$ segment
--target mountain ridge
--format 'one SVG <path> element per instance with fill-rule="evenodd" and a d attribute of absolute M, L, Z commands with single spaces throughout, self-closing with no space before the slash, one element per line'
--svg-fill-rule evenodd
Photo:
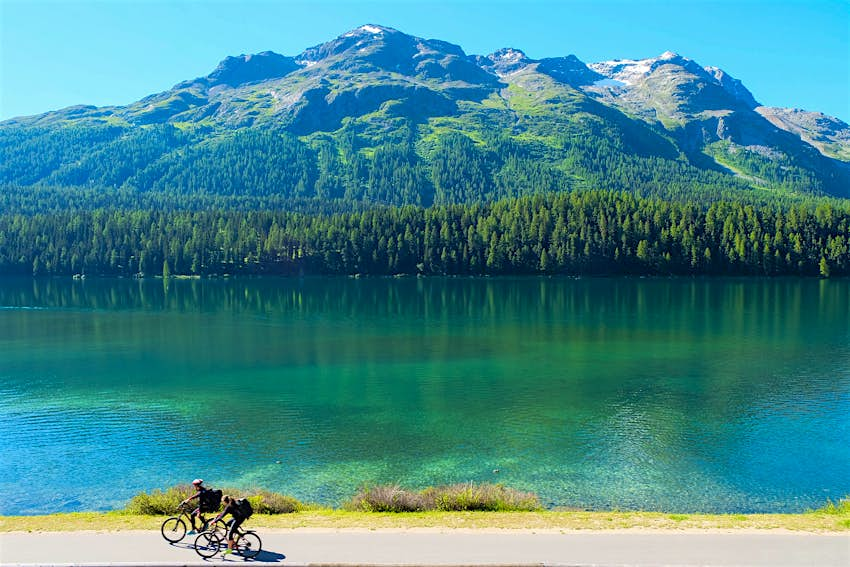
<path fill-rule="evenodd" d="M 264 169 L 281 143 L 307 162 L 305 171 L 315 171 L 302 194 L 321 197 L 317 182 L 324 175 L 347 187 L 330 194 L 389 202 L 406 203 L 400 195 L 418 195 L 420 204 L 452 195 L 463 201 L 501 196 L 526 189 L 498 188 L 510 161 L 510 176 L 544 175 L 559 182 L 529 182 L 530 191 L 594 184 L 647 193 L 665 191 L 663 179 L 634 182 L 612 179 L 611 173 L 593 162 L 594 145 L 617 157 L 617 167 L 638 168 L 632 177 L 652 177 L 650 160 L 661 160 L 685 179 L 711 175 L 715 184 L 850 197 L 850 127 L 835 118 L 761 106 L 741 81 L 717 67 L 705 67 L 672 51 L 644 60 L 616 60 L 586 64 L 574 55 L 533 60 L 517 48 L 504 48 L 486 56 L 466 54 L 461 47 L 441 40 L 417 38 L 384 26 L 366 24 L 290 57 L 269 51 L 224 58 L 208 75 L 189 80 L 125 106 L 96 107 L 80 105 L 30 117 L 20 117 L 0 122 L 0 147 L 9 147 L 9 156 L 0 165 L 0 181 L 15 184 L 72 182 L 90 185 L 104 182 L 147 190 L 158 185 L 193 191 L 175 180 L 142 181 L 160 175 L 176 175 L 175 163 L 185 163 L 185 155 L 204 156 L 241 131 L 254 132 L 234 139 L 246 146 L 220 150 L 258 152 L 255 167 Z M 25 145 L 41 136 L 61 138 L 69 127 L 91 131 L 80 152 L 121 161 L 121 175 L 101 175 L 95 166 L 82 167 L 73 149 L 64 149 L 37 175 L 20 174 L 14 160 L 31 160 Z M 348 172 L 362 160 L 367 171 L 376 169 L 382 146 L 397 147 L 405 167 L 430 171 L 396 183 L 420 184 L 423 190 L 374 189 L 374 175 Z M 445 150 L 484 160 L 477 173 L 484 179 L 480 190 L 462 191 L 442 186 L 435 171 Z M 298 139 L 284 142 L 264 139 L 261 132 L 278 132 Z M 157 138 L 144 151 L 133 149 L 139 138 Z M 234 192 L 252 190 L 243 183 L 226 183 Z M 472 147 L 457 141 L 456 135 L 472 140 Z"/>

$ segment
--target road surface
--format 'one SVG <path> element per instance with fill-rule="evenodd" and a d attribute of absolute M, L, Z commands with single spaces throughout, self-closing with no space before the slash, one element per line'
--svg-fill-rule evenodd
<path fill-rule="evenodd" d="M 643 567 L 669 566 L 850 567 L 850 534 L 806 534 L 787 532 L 690 532 L 578 531 L 412 530 L 331 530 L 296 529 L 292 530 L 259 530 L 265 548 L 256 563 L 294 566 L 311 565 L 430 565 L 515 565 Z M 106 533 L 82 532 L 0 533 L 0 562 L 4 565 L 244 565 L 242 558 L 224 559 L 219 556 L 205 563 L 190 547 L 191 537 L 176 545 L 168 545 L 157 532 L 127 531 Z"/>

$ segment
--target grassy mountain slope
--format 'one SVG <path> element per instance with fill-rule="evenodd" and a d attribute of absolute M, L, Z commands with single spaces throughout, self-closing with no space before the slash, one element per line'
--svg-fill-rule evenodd
<path fill-rule="evenodd" d="M 650 63 L 586 65 L 573 56 L 531 60 L 518 50 L 504 49 L 487 57 L 466 55 L 460 47 L 441 41 L 416 38 L 385 27 L 366 25 L 291 58 L 270 52 L 224 59 L 210 75 L 185 82 L 124 107 L 80 106 L 0 123 L 0 182 L 8 187 L 33 186 L 86 190 L 107 188 L 141 196 L 159 195 L 164 198 L 271 199 L 285 207 L 316 200 L 349 204 L 441 204 L 471 202 L 578 188 L 622 189 L 640 194 L 713 201 L 722 196 L 753 198 L 763 194 L 850 196 L 850 172 L 846 165 L 756 112 L 757 102 L 740 83 L 717 69 L 704 69 L 688 59 L 668 53 Z M 843 149 L 830 154 L 843 158 Z"/>

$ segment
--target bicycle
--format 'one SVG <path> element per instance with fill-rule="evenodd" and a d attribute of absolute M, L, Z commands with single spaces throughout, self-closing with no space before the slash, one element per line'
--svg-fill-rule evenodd
<path fill-rule="evenodd" d="M 196 551 L 202 558 L 207 559 L 211 558 L 222 549 L 226 547 L 226 532 L 220 535 L 217 529 L 212 531 L 207 531 L 199 534 L 196 538 L 194 543 L 194 547 Z M 254 531 L 250 530 L 244 531 L 237 527 L 234 543 L 234 552 L 247 559 L 256 557 L 262 551 L 262 542 L 259 536 Z"/>
<path fill-rule="evenodd" d="M 185 536 L 187 532 L 187 524 L 191 525 L 191 521 L 190 512 L 191 506 L 181 504 L 179 507 L 179 514 L 168 518 L 164 521 L 161 527 L 161 534 L 166 541 L 173 544 L 181 541 Z M 220 519 L 213 528 L 213 531 L 226 534 L 227 525 Z M 206 531 L 209 526 L 207 521 L 201 515 L 200 518 L 202 524 L 201 531 Z"/>

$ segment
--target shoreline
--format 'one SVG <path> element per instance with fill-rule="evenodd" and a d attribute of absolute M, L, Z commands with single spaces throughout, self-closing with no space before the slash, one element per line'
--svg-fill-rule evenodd
<path fill-rule="evenodd" d="M 307 534 L 323 534 L 346 533 L 352 534 L 383 533 L 439 534 L 444 533 L 471 534 L 580 534 L 740 534 L 748 535 L 769 534 L 797 535 L 801 536 L 814 535 L 829 537 L 849 537 L 845 531 L 796 530 L 785 528 L 690 528 L 683 529 L 667 528 L 624 528 L 620 529 L 538 528 L 364 528 L 312 528 L 306 527 L 294 528 L 270 528 L 259 526 L 251 527 L 261 529 L 263 533 L 274 534 L 300 533 Z M 43 533 L 60 534 L 64 533 L 85 534 L 107 534 L 111 533 L 134 534 L 146 534 L 152 531 L 144 529 L 71 529 L 67 530 L 0 530 L 0 534 L 36 534 Z"/>
<path fill-rule="evenodd" d="M 718 532 L 753 533 L 776 532 L 833 534 L 847 535 L 850 531 L 850 514 L 814 511 L 800 514 L 678 514 L 651 512 L 558 512 L 550 511 L 528 512 L 353 512 L 327 509 L 303 511 L 276 515 L 256 514 L 249 520 L 252 528 L 270 531 L 306 531 L 323 533 L 341 531 L 400 531 L 431 532 L 450 531 L 539 533 L 598 532 L 658 532 L 689 533 Z M 35 516 L 0 516 L 0 532 L 113 532 L 158 530 L 166 515 L 138 515 L 114 512 L 81 512 Z"/>
<path fill-rule="evenodd" d="M 384 274 L 375 273 L 329 274 L 318 273 L 290 274 L 277 273 L 255 274 L 242 273 L 228 274 L 170 274 L 167 278 L 161 275 L 81 274 L 40 274 L 36 275 L 16 274 L 8 274 L 0 275 L 0 279 L 5 280 L 15 279 L 36 281 L 53 280 L 70 280 L 78 282 L 93 281 L 110 281 L 161 282 L 165 280 L 186 281 L 227 281 L 333 279 L 424 280 L 453 279 L 482 280 L 538 279 L 567 280 L 598 279 L 697 280 L 701 279 L 712 280 L 728 279 L 753 280 L 778 280 L 789 279 L 812 280 L 850 280 L 850 275 L 832 275 L 828 277 L 811 274 L 714 273 L 606 273 L 602 272 L 572 273 L 565 272 L 539 273 L 526 272 L 491 274 L 473 274 L 451 273 L 438 274 L 424 273 L 406 273 Z"/>

